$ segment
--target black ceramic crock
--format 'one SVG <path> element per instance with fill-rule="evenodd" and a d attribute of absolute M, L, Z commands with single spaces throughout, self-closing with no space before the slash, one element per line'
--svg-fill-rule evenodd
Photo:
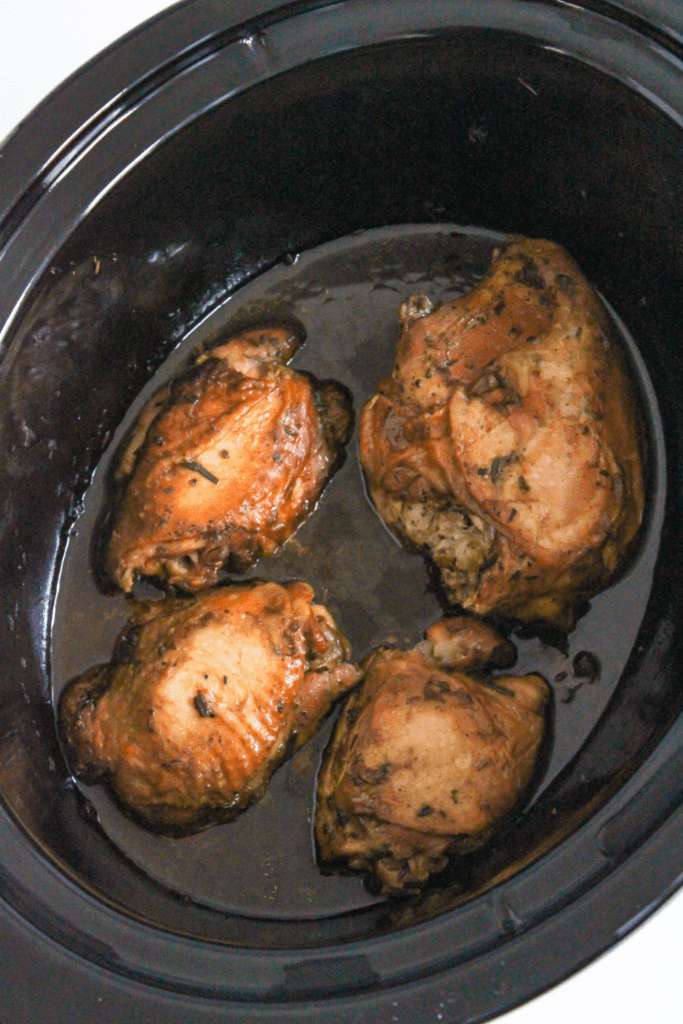
<path fill-rule="evenodd" d="M 192 1 L 169 10 L 92 62 L 31 116 L 0 150 L 0 644 L 0 964 L 7 991 L 22 989 L 11 1022 L 62 1023 L 76 1001 L 88 1022 L 374 1022 L 480 1021 L 517 1005 L 584 965 L 624 935 L 676 889 L 683 869 L 683 733 L 681 676 L 681 335 L 683 320 L 683 18 L 672 4 L 501 0 Z M 513 839 L 491 854 L 465 896 L 434 892 L 398 909 L 373 902 L 350 913 L 283 918 L 213 909 L 156 883 L 110 842 L 70 778 L 56 739 L 51 698 L 54 618 L 62 561 L 93 472 L 130 403 L 178 342 L 228 297 L 293 256 L 357 232 L 437 222 L 552 238 L 566 245 L 632 334 L 662 419 L 650 450 L 650 525 L 660 549 L 633 647 L 607 707 L 581 748 L 520 820 Z"/>

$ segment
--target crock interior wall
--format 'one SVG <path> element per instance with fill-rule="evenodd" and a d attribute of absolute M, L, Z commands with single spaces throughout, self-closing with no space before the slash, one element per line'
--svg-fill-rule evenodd
<path fill-rule="evenodd" d="M 643 631 L 614 702 L 581 754 L 518 829 L 514 843 L 492 851 L 475 870 L 473 886 L 529 858 L 573 827 L 638 765 L 678 712 L 680 508 L 681 364 L 680 328 L 683 316 L 683 149 L 680 128 L 635 91 L 589 68 L 509 34 L 466 31 L 336 56 L 287 73 L 219 106 L 167 141 L 124 178 L 83 221 L 27 303 L 0 384 L 2 447 L 0 548 L 5 609 L 0 628 L 5 656 L 0 685 L 0 787 L 6 804 L 43 849 L 87 885 L 124 908 L 164 927 L 233 940 L 230 921 L 168 895 L 138 873 L 80 811 L 56 743 L 49 695 L 49 608 L 59 554 L 92 469 L 133 397 L 184 332 L 243 281 L 283 257 L 356 230 L 397 223 L 446 222 L 556 239 L 567 247 L 632 330 L 655 382 L 667 434 L 669 498 L 663 550 Z M 361 936 L 396 923 L 372 910 L 329 927 L 323 941 Z M 290 922 L 286 936 L 240 923 L 241 942 L 305 945 L 307 925 Z"/>

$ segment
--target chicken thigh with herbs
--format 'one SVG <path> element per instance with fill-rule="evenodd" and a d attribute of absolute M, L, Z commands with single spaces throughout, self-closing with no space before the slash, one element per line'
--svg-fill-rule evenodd
<path fill-rule="evenodd" d="M 336 700 L 359 680 L 361 672 L 349 661 L 350 647 L 324 606 L 313 604 L 313 591 L 307 583 L 255 583 L 219 587 L 201 596 L 135 603 L 133 615 L 120 637 L 111 662 L 93 668 L 66 686 L 59 704 L 59 727 L 71 771 L 88 783 L 107 781 L 124 807 L 146 826 L 175 835 L 189 834 L 215 822 L 229 821 L 264 794 L 270 777 L 279 765 L 314 734 Z"/>
<path fill-rule="evenodd" d="M 412 650 L 379 649 L 365 661 L 363 684 L 347 699 L 324 757 L 318 785 L 315 831 L 320 861 L 326 867 L 342 866 L 367 873 L 374 887 L 386 895 L 418 891 L 433 874 L 444 868 L 450 855 L 468 853 L 489 839 L 511 816 L 533 778 L 545 726 L 544 708 L 550 689 L 539 675 L 500 674 L 493 680 L 483 667 L 508 667 L 515 658 L 515 647 L 478 620 L 461 617 L 439 621 L 427 632 L 427 639 Z"/>
<path fill-rule="evenodd" d="M 283 328 L 252 329 L 196 358 L 194 367 L 156 395 L 140 415 L 119 462 L 115 477 L 118 492 L 103 560 L 104 576 L 129 593 L 137 576 L 151 576 L 190 592 L 216 583 L 223 567 L 242 572 L 263 555 L 270 555 L 291 536 L 313 508 L 329 478 L 342 461 L 353 423 L 351 400 L 345 388 L 333 381 L 322 381 L 285 367 L 301 342 L 297 334 Z"/>
<path fill-rule="evenodd" d="M 403 541 L 426 552 L 437 569 L 448 600 L 480 614 L 492 613 L 525 621 L 542 620 L 569 630 L 582 604 L 612 581 L 631 552 L 642 518 L 644 497 L 635 393 L 600 300 L 566 251 L 552 242 L 516 238 L 497 255 L 486 277 L 467 295 L 434 309 L 427 296 L 412 296 L 400 309 L 402 328 L 394 368 L 365 407 L 360 422 L 360 454 L 372 500 L 384 521 Z"/>

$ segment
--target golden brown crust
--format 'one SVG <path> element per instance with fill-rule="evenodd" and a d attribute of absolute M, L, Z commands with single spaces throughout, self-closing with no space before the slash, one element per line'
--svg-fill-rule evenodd
<path fill-rule="evenodd" d="M 71 771 L 88 782 L 107 781 L 123 805 L 147 826 L 175 834 L 186 834 L 213 822 L 230 820 L 262 795 L 275 768 L 316 731 L 338 697 L 357 682 L 361 673 L 350 660 L 349 646 L 325 608 L 312 603 L 313 591 L 307 584 L 252 583 L 218 588 L 199 597 L 136 603 L 133 615 L 117 644 L 111 664 L 94 667 L 66 687 L 59 703 L 59 726 Z"/>
<path fill-rule="evenodd" d="M 444 668 L 440 660 L 428 651 L 429 642 L 412 651 L 379 649 L 365 661 L 363 682 L 346 702 L 325 755 L 319 778 L 316 817 L 316 836 L 321 862 L 331 865 L 340 863 L 371 874 L 385 894 L 418 889 L 435 872 L 444 867 L 450 854 L 468 852 L 487 840 L 517 805 L 532 778 L 544 729 L 543 709 L 550 690 L 538 675 L 521 676 L 473 677 L 458 668 Z M 464 635 L 459 657 L 450 651 L 445 660 L 468 663 L 466 637 L 476 642 L 478 623 L 459 619 Z M 482 634 L 476 661 L 491 637 Z M 452 639 L 457 627 L 453 621 L 447 629 Z M 432 635 L 439 641 L 441 631 L 433 626 Z"/>
<path fill-rule="evenodd" d="M 573 624 L 579 603 L 609 584 L 631 550 L 642 519 L 644 499 L 638 417 L 633 389 L 601 303 L 569 255 L 555 243 L 517 238 L 497 257 L 485 279 L 465 297 L 415 318 L 416 299 L 401 311 L 404 324 L 393 371 L 363 409 L 360 422 L 360 452 L 370 494 L 381 516 L 400 537 L 431 554 L 450 600 L 482 615 L 493 611 L 524 620 L 543 619 L 566 628 Z"/>
<path fill-rule="evenodd" d="M 128 593 L 137 576 L 152 576 L 189 592 L 216 583 L 224 566 L 241 573 L 263 555 L 271 555 L 298 527 L 314 507 L 328 479 L 339 465 L 353 425 L 349 394 L 335 382 L 318 382 L 283 365 L 298 343 L 291 331 L 275 329 L 247 331 L 224 345 L 200 355 L 191 370 L 155 396 L 141 414 L 120 458 L 116 474 L 118 489 L 111 533 L 102 561 L 105 575 Z"/>

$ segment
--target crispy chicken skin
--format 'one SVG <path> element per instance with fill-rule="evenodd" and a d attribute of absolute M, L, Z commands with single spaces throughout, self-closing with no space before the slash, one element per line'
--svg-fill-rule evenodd
<path fill-rule="evenodd" d="M 400 309 L 402 328 L 394 368 L 361 412 L 360 454 L 371 498 L 384 521 L 403 541 L 426 552 L 437 569 L 448 600 L 480 614 L 491 613 L 524 621 L 541 620 L 571 630 L 581 605 L 613 580 L 631 551 L 642 519 L 644 497 L 636 400 L 602 304 L 569 255 L 558 244 L 516 237 L 496 257 L 486 278 L 464 297 L 435 309 L 426 296 L 412 296 Z"/>
<path fill-rule="evenodd" d="M 217 583 L 222 567 L 241 573 L 263 555 L 271 555 L 295 531 L 315 505 L 328 479 L 341 463 L 353 423 L 351 400 L 343 386 L 331 381 L 322 382 L 284 366 L 300 343 L 296 334 L 282 327 L 248 331 L 198 357 L 192 369 L 159 392 L 146 406 L 131 433 L 116 470 L 117 497 L 102 565 L 105 577 L 129 593 L 137 576 L 152 576 L 188 592 Z"/>
<path fill-rule="evenodd" d="M 325 754 L 318 785 L 315 831 L 321 865 L 340 866 L 367 873 L 372 886 L 386 895 L 415 892 L 445 866 L 450 855 L 467 853 L 485 842 L 511 816 L 532 779 L 545 726 L 544 708 L 550 689 L 539 675 L 499 675 L 493 680 L 482 671 L 485 665 L 509 666 L 515 655 L 515 648 L 482 623 L 464 617 L 440 621 L 427 632 L 427 640 L 410 651 L 380 649 L 365 660 L 363 684 L 347 699 Z"/>
<path fill-rule="evenodd" d="M 350 648 L 324 606 L 313 604 L 313 591 L 307 583 L 255 583 L 220 587 L 195 598 L 170 598 L 156 602 L 135 602 L 133 615 L 119 639 L 111 663 L 94 667 L 66 686 L 59 704 L 59 729 L 71 771 L 88 783 L 107 781 L 123 806 L 145 826 L 174 835 L 190 834 L 212 823 L 229 821 L 261 797 L 275 769 L 314 734 L 338 697 L 358 681 L 361 672 L 349 660 Z"/>

